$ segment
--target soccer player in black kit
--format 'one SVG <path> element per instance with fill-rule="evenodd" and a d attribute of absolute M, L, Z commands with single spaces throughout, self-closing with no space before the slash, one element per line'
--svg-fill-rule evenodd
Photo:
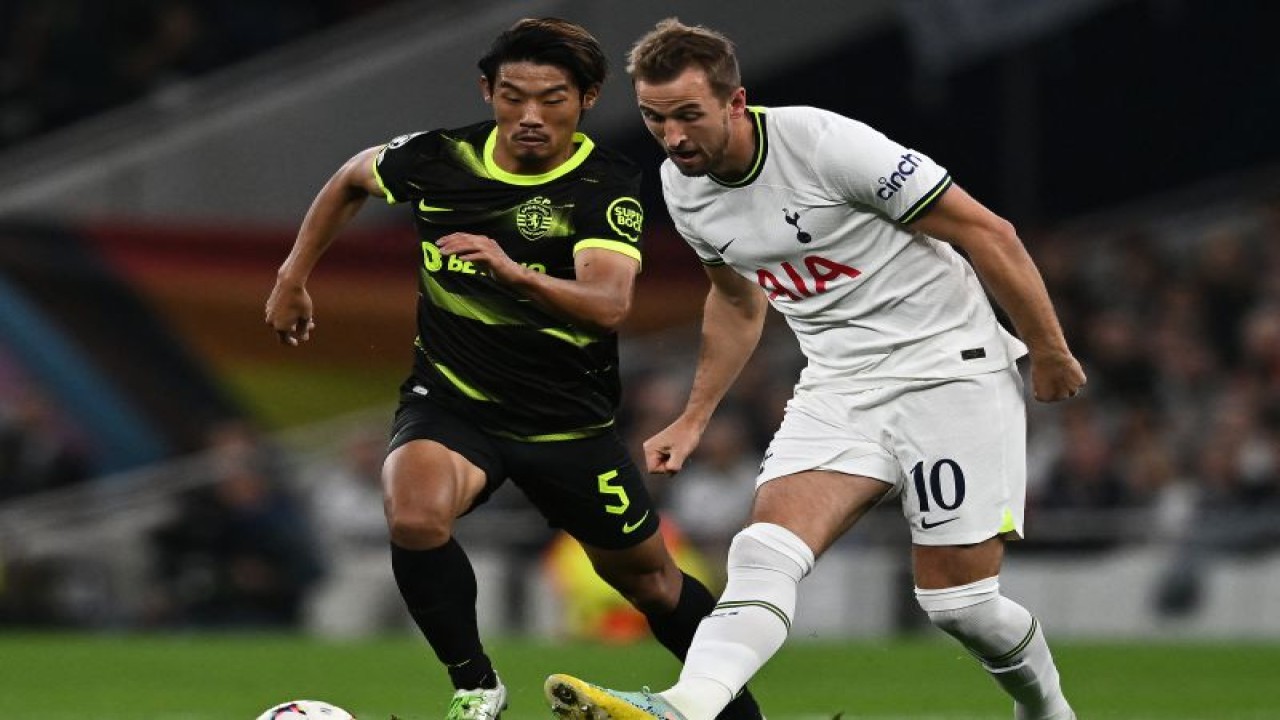
<path fill-rule="evenodd" d="M 447 720 L 495 720 L 506 705 L 507 693 L 481 643 L 476 620 L 476 579 L 467 555 L 453 537 L 454 520 L 482 504 L 509 478 L 553 525 L 578 539 L 599 574 L 645 615 L 657 640 L 682 660 L 698 623 L 715 605 L 710 591 L 678 568 L 661 539 L 656 509 L 613 424 L 620 393 L 616 330 L 629 311 L 641 257 L 640 170 L 625 158 L 595 145 L 578 127 L 584 111 L 596 103 L 608 66 L 596 39 L 575 23 L 550 18 L 521 20 L 499 35 L 480 62 L 482 95 L 493 110 L 493 119 L 465 127 L 410 134 L 357 153 L 332 176 L 311 205 L 266 304 L 266 322 L 287 346 L 306 342 L 315 326 L 306 281 L 325 250 L 370 195 L 411 207 L 421 246 L 415 366 L 402 389 L 382 476 L 394 574 L 408 609 L 456 687 Z M 720 715 L 727 720 L 758 720 L 761 712 L 746 691 Z"/>

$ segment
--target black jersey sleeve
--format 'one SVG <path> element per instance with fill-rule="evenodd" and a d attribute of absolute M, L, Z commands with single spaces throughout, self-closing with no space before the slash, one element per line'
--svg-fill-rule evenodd
<path fill-rule="evenodd" d="M 641 178 L 639 170 L 632 165 L 626 164 L 609 174 L 607 180 L 601 182 L 579 202 L 575 215 L 577 241 L 574 246 L 574 253 L 587 248 L 601 248 L 620 253 L 641 261 L 641 240 L 644 217 L 644 209 L 639 199 Z"/>
<path fill-rule="evenodd" d="M 439 145 L 438 132 L 418 132 L 398 136 L 388 142 L 376 156 L 374 162 L 374 173 L 389 205 L 421 198 L 422 187 L 416 178 L 422 167 L 434 156 Z"/>

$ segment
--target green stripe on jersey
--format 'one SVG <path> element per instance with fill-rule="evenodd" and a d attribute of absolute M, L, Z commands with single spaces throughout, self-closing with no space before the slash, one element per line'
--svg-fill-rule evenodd
<path fill-rule="evenodd" d="M 524 321 L 514 315 L 450 292 L 441 286 L 424 268 L 420 273 L 427 296 L 435 306 L 447 312 L 488 325 L 499 326 L 528 326 Z M 584 347 L 597 341 L 600 337 L 590 333 L 559 327 L 533 328 L 540 332 L 578 347 Z"/>
<path fill-rule="evenodd" d="M 629 243 L 608 239 L 590 238 L 579 241 L 572 247 L 575 254 L 582 250 L 590 248 L 596 248 L 608 250 L 625 255 L 639 262 L 642 258 L 639 249 Z"/>
<path fill-rule="evenodd" d="M 907 225 L 919 218 L 945 190 L 951 186 L 952 182 L 951 176 L 947 175 L 929 192 L 904 213 L 904 214 L 898 221 L 900 224 Z"/>
<path fill-rule="evenodd" d="M 383 191 L 386 202 L 390 205 L 395 205 L 398 201 L 386 186 L 384 181 L 378 168 L 378 160 L 381 156 L 381 152 L 372 159 L 372 169 L 375 180 L 382 191 Z"/>
<path fill-rule="evenodd" d="M 742 178 L 732 181 L 720 178 L 712 173 L 708 173 L 708 177 L 716 183 L 726 187 L 740 187 L 752 183 L 760 174 L 768 154 L 768 136 L 766 124 L 766 108 L 762 106 L 749 106 L 748 110 L 753 120 L 753 130 L 756 140 L 756 152 L 751 166 L 747 172 Z"/>
<path fill-rule="evenodd" d="M 474 400 L 492 403 L 493 399 L 464 381 L 445 365 L 433 362 L 433 365 L 439 373 L 447 379 L 460 391 L 469 398 Z"/>
<path fill-rule="evenodd" d="M 548 172 L 535 175 L 527 175 L 511 173 L 498 166 L 493 156 L 498 136 L 498 130 L 496 126 L 486 140 L 483 151 L 484 167 L 490 177 L 511 185 L 526 186 L 542 185 L 565 175 L 579 167 L 594 149 L 594 142 L 582 132 L 575 132 L 571 141 L 578 146 L 576 150 L 565 162 Z"/>

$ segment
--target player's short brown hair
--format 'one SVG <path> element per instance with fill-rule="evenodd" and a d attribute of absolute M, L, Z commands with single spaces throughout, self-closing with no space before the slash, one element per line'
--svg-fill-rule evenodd
<path fill-rule="evenodd" d="M 477 63 L 488 82 L 493 85 L 500 67 L 507 63 L 524 61 L 560 67 L 571 76 L 580 93 L 603 84 L 608 74 L 608 62 L 596 38 L 582 26 L 559 18 L 523 18 L 495 38 L 489 50 Z"/>
<path fill-rule="evenodd" d="M 662 20 L 634 44 L 628 55 L 627 71 L 633 79 L 659 83 L 671 81 L 691 66 L 700 68 L 705 72 L 714 93 L 722 99 L 726 99 L 741 86 L 741 76 L 733 43 L 724 34 L 702 26 L 688 26 L 673 17 Z"/>

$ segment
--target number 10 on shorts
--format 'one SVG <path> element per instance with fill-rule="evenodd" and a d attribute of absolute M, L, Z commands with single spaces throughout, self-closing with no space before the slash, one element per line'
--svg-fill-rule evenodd
<path fill-rule="evenodd" d="M 911 471 L 921 514 L 931 512 L 930 500 L 941 510 L 954 510 L 962 504 L 965 496 L 965 482 L 964 475 L 958 463 L 951 459 L 944 458 L 937 461 L 929 468 L 927 481 L 924 461 L 916 462 Z"/>

